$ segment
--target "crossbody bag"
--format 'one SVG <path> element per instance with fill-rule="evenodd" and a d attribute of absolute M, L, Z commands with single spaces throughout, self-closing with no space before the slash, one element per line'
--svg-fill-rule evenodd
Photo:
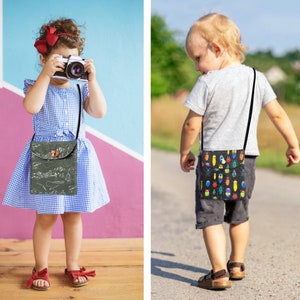
<path fill-rule="evenodd" d="M 63 141 L 45 142 L 33 141 L 34 135 L 30 144 L 31 156 L 30 185 L 30 194 L 49 194 L 72 195 L 77 195 L 77 143 L 80 129 L 81 115 L 81 93 L 80 86 L 77 85 L 79 96 L 79 109 L 77 131 L 75 140 L 69 141 Z"/>
<path fill-rule="evenodd" d="M 245 153 L 251 121 L 253 108 L 254 96 L 256 77 L 256 72 L 253 67 L 254 75 L 252 92 L 247 125 L 243 148 L 241 149 L 232 149 L 216 151 L 207 151 L 203 150 L 203 127 L 202 125 L 201 142 L 201 152 L 199 157 L 200 161 L 200 179 L 198 183 L 200 186 L 200 199 L 231 200 L 242 200 L 246 198 L 245 164 Z"/>

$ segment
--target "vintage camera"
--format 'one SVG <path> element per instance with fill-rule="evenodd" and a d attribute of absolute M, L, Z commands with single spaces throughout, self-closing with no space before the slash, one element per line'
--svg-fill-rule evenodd
<path fill-rule="evenodd" d="M 85 65 L 84 59 L 78 56 L 74 56 L 72 55 L 67 58 L 61 57 L 60 60 L 65 64 L 65 68 L 64 71 L 58 71 L 54 73 L 53 77 L 55 78 L 66 79 L 82 81 L 88 81 L 88 74 L 84 69 L 84 63 Z"/>

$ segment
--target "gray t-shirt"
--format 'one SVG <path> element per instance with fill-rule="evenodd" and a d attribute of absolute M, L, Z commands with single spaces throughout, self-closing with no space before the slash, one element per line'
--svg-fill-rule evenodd
<path fill-rule="evenodd" d="M 244 142 L 246 131 L 250 105 L 254 74 L 253 69 L 247 66 L 241 64 L 227 67 L 220 70 L 208 72 L 207 74 L 200 76 L 187 99 L 184 105 L 196 113 L 203 116 L 203 149 L 208 151 L 213 150 L 242 149 Z M 276 95 L 263 73 L 256 71 L 256 80 L 253 109 L 250 130 L 246 150 L 246 155 L 259 155 L 259 151 L 257 141 L 257 127 L 259 115 L 262 107 L 272 100 L 276 99 Z"/>

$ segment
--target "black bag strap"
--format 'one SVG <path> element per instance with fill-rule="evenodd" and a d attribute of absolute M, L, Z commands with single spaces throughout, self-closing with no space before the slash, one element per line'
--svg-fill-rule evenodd
<path fill-rule="evenodd" d="M 251 99 L 249 114 L 248 118 L 248 122 L 246 132 L 244 143 L 243 149 L 245 150 L 246 148 L 248 137 L 248 133 L 249 135 L 251 121 L 253 108 L 254 96 L 255 87 L 256 77 L 256 72 L 255 68 L 252 68 L 254 72 L 254 76 L 253 83 Z"/>
<path fill-rule="evenodd" d="M 82 105 L 81 107 L 82 98 L 80 86 L 81 85 L 77 84 L 77 88 L 79 93 L 79 107 L 78 120 L 77 129 L 76 136 L 75 140 L 77 140 L 79 135 L 80 128 L 81 118 L 81 112 L 82 108 L 81 110 Z M 34 132 L 32 139 L 30 140 L 33 141 L 35 134 Z"/>
<path fill-rule="evenodd" d="M 247 126 L 245 138 L 243 148 L 244 151 L 246 148 L 247 143 L 248 139 L 248 135 L 249 135 L 251 121 L 253 109 L 254 97 L 255 88 L 256 78 L 256 72 L 255 68 L 252 68 L 254 73 L 253 85 L 252 88 L 251 101 L 249 111 Z M 201 139 L 201 151 L 203 151 L 203 120 L 202 122 Z"/>
<path fill-rule="evenodd" d="M 79 94 L 79 107 L 78 122 L 77 126 L 76 141 L 78 138 L 80 129 L 81 117 L 81 110 L 82 104 L 81 106 L 82 100 L 82 98 L 80 86 L 78 83 L 77 86 Z"/>

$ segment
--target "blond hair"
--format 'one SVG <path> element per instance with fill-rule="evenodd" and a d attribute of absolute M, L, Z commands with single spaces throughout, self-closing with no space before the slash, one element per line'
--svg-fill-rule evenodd
<path fill-rule="evenodd" d="M 245 59 L 245 52 L 247 51 L 247 47 L 242 44 L 240 30 L 234 22 L 224 15 L 216 13 L 211 13 L 206 15 L 205 15 L 199 19 L 193 24 L 188 33 L 186 40 L 186 48 L 188 48 L 188 43 L 191 33 L 197 33 L 205 40 L 209 43 L 215 42 L 220 44 L 225 47 L 229 55 L 234 58 L 238 60 L 242 63 Z"/>

